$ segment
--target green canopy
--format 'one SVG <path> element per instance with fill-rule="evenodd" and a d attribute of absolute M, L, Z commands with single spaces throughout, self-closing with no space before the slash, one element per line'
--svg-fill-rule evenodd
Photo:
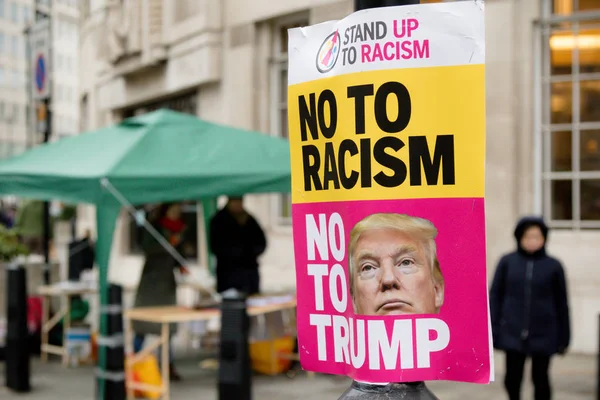
<path fill-rule="evenodd" d="M 106 199 L 101 179 L 106 178 L 131 204 L 138 204 L 207 197 L 228 194 L 287 192 L 290 188 L 290 172 L 289 143 L 284 139 L 223 126 L 200 120 L 193 116 L 166 110 L 161 110 L 125 120 L 118 125 L 63 139 L 57 142 L 40 146 L 18 156 L 0 163 L 0 194 L 11 194 L 43 200 L 55 199 L 75 203 L 103 204 Z"/>
<path fill-rule="evenodd" d="M 58 200 L 70 203 L 88 203 L 96 206 L 97 229 L 96 260 L 99 270 L 100 304 L 105 305 L 108 300 L 107 276 L 110 250 L 117 217 L 123 201 L 135 205 L 168 201 L 213 199 L 217 196 L 290 191 L 290 165 L 289 144 L 287 140 L 258 133 L 224 126 L 200 120 L 194 116 L 167 110 L 158 111 L 127 119 L 117 125 L 39 146 L 10 159 L 0 162 L 0 195 L 12 194 L 21 197 L 45 200 Z M 100 335 L 106 335 L 106 315 L 100 314 Z M 100 367 L 105 367 L 105 351 L 100 351 Z"/>

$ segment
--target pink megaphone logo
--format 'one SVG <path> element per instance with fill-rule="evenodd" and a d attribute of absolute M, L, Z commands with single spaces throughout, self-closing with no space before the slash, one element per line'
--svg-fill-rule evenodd
<path fill-rule="evenodd" d="M 331 70 L 335 65 L 337 61 L 340 51 L 340 38 L 338 30 L 330 34 L 323 42 L 319 49 L 316 60 L 316 65 L 318 72 L 325 73 Z"/>

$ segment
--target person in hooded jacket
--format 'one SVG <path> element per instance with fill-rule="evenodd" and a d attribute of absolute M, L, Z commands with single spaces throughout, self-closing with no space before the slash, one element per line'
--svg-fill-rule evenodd
<path fill-rule="evenodd" d="M 540 217 L 525 217 L 518 222 L 514 234 L 517 241 L 517 250 L 502 257 L 497 267 L 490 292 L 490 306 L 494 347 L 506 352 L 506 372 L 504 384 L 510 400 L 520 400 L 521 386 L 526 358 L 531 358 L 532 378 L 536 400 L 551 400 L 551 387 L 549 377 L 549 368 L 552 355 L 565 353 L 570 341 L 570 325 L 565 273 L 560 261 L 548 255 L 545 249 L 549 229 Z"/>

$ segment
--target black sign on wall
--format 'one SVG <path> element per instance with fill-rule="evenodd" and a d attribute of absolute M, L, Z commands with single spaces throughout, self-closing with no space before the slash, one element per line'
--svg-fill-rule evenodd
<path fill-rule="evenodd" d="M 123 110 L 123 118 L 128 118 L 134 116 L 140 115 L 163 108 L 172 110 L 193 115 L 197 115 L 197 91 L 166 99 L 161 100 Z"/>

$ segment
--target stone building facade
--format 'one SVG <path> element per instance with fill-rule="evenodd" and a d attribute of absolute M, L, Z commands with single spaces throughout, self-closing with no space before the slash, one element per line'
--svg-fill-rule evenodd
<path fill-rule="evenodd" d="M 487 141 L 486 194 L 488 261 L 490 279 L 501 254 L 515 247 L 512 231 L 518 217 L 527 214 L 544 214 L 552 227 L 548 250 L 564 262 L 569 282 L 573 330 L 572 351 L 596 352 L 600 306 L 600 269 L 596 268 L 600 254 L 600 149 L 600 4 L 595 0 L 487 0 L 486 5 L 486 45 Z M 97 0 L 83 2 L 80 38 L 80 96 L 82 129 L 96 128 L 136 114 L 164 106 L 195 114 L 200 118 L 275 135 L 287 136 L 286 113 L 287 28 L 342 18 L 353 11 L 353 0 L 177 0 Z M 249 196 L 247 204 L 268 233 L 269 249 L 262 259 L 263 290 L 293 290 L 295 281 L 289 196 L 281 195 Z M 123 214 L 115 240 L 111 279 L 135 284 L 143 261 L 136 250 L 136 226 Z M 93 223 L 93 213 L 82 208 L 81 230 Z M 201 270 L 206 262 L 199 232 L 197 264 Z M 201 218 L 193 202 L 185 205 L 190 221 Z"/>

